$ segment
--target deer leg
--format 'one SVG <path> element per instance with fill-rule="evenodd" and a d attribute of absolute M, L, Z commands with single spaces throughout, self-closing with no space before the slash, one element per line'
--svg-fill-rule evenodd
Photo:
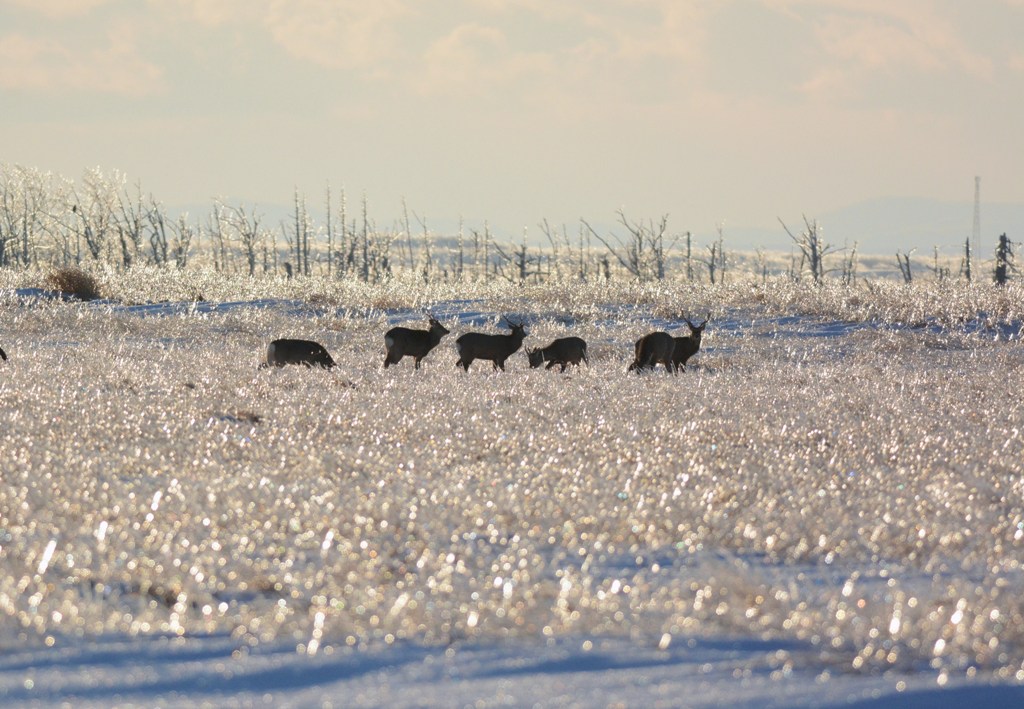
<path fill-rule="evenodd" d="M 551 369 L 557 362 L 553 360 L 546 365 L 545 369 Z M 563 368 L 564 370 L 564 366 L 563 364 Z"/>
<path fill-rule="evenodd" d="M 567 368 L 567 363 L 562 361 L 560 369 L 560 373 L 564 373 L 565 372 Z"/>

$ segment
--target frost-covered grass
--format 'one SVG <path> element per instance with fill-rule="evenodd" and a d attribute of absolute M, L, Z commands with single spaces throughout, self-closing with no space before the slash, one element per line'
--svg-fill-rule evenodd
<path fill-rule="evenodd" d="M 1018 339 L 1021 293 L 980 286 L 810 286 L 786 283 L 536 286 L 434 284 L 234 281 L 207 276 L 191 283 L 106 280 L 108 305 L 49 302 L 0 293 L 0 342 L 11 358 L 0 370 L 0 648 L 36 644 L 63 646 L 80 638 L 217 633 L 232 637 L 240 651 L 284 640 L 309 655 L 406 643 L 431 645 L 513 638 L 623 638 L 663 650 L 696 635 L 792 639 L 806 651 L 776 654 L 772 670 L 784 673 L 797 661 L 835 672 L 932 671 L 943 675 L 1024 679 L 1024 416 L 1018 394 L 1024 363 Z M 514 354 L 503 374 L 478 361 L 468 374 L 455 369 L 454 339 L 469 328 L 496 331 L 499 313 L 533 316 L 528 347 L 571 333 L 589 341 L 591 365 L 560 374 L 527 368 L 525 353 Z M 634 339 L 652 329 L 674 326 L 680 314 L 712 314 L 701 351 L 684 374 L 626 375 Z M 437 312 L 453 331 L 415 373 L 410 360 L 384 371 L 382 333 L 396 321 L 424 327 L 423 307 Z M 339 363 L 336 370 L 256 370 L 267 340 L 284 336 L 317 338 Z M 135 307 L 139 303 L 183 299 L 195 287 L 209 301 L 281 300 L 213 309 Z M 8 287 L 37 285 L 5 275 Z"/>
<path fill-rule="evenodd" d="M 821 285 L 779 277 L 764 280 L 742 273 L 732 274 L 728 282 L 716 284 L 675 280 L 644 283 L 624 280 L 579 282 L 555 282 L 520 285 L 501 280 L 478 281 L 436 280 L 425 283 L 410 272 L 380 283 L 365 283 L 356 279 L 256 277 L 198 269 L 183 270 L 140 266 L 125 272 L 101 265 L 88 272 L 98 281 L 101 295 L 123 305 L 172 302 L 226 303 L 267 299 L 290 299 L 325 308 L 341 308 L 377 316 L 387 310 L 431 308 L 440 303 L 471 301 L 492 311 L 538 308 L 578 320 L 598 319 L 607 308 L 642 307 L 642 317 L 677 318 L 683 311 L 711 310 L 717 317 L 732 309 L 770 316 L 789 315 L 813 316 L 852 322 L 870 322 L 913 326 L 934 325 L 954 329 L 968 322 L 983 327 L 1017 325 L 1024 320 L 1024 286 L 1016 282 L 1001 288 L 987 282 L 919 280 L 910 285 L 892 280 L 863 280 L 847 286 L 831 278 Z M 0 303 L 12 301 L 18 289 L 49 288 L 49 272 L 0 269 Z"/>

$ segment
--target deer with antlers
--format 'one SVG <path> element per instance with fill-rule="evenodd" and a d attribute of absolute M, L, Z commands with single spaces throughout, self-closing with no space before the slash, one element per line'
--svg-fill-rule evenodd
<path fill-rule="evenodd" d="M 412 329 L 403 327 L 395 327 L 389 330 L 384 336 L 387 353 L 384 362 L 384 369 L 388 368 L 392 364 L 397 364 L 406 356 L 414 357 L 415 363 L 414 368 L 419 369 L 421 360 L 433 349 L 437 346 L 442 338 L 450 331 L 432 316 L 428 314 L 429 322 L 429 330 Z"/>
<path fill-rule="evenodd" d="M 456 345 L 459 355 L 459 359 L 456 364 L 468 372 L 471 363 L 476 359 L 491 360 L 494 369 L 505 370 L 505 360 L 520 348 L 526 335 L 524 321 L 514 322 L 507 316 L 503 316 L 503 321 L 511 328 L 511 333 L 507 335 L 493 335 L 473 332 L 462 335 L 456 341 Z"/>
<path fill-rule="evenodd" d="M 700 325 L 695 325 L 687 318 L 684 319 L 690 330 L 690 335 L 679 337 L 674 337 L 674 347 L 672 357 L 673 368 L 677 371 L 681 369 L 685 372 L 685 365 L 688 360 L 699 351 L 701 344 L 702 334 L 709 320 L 710 314 L 709 314 Z"/>

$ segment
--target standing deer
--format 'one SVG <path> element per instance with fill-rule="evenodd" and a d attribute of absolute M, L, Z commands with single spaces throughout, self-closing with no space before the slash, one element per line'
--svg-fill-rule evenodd
<path fill-rule="evenodd" d="M 318 343 L 312 341 L 297 339 L 276 339 L 268 345 L 266 362 L 260 365 L 260 368 L 275 367 L 282 367 L 289 364 L 299 364 L 309 367 L 317 367 L 330 368 L 334 367 L 335 363 L 325 348 Z"/>
<path fill-rule="evenodd" d="M 557 364 L 561 365 L 560 372 L 564 372 L 570 363 L 578 365 L 581 360 L 589 366 L 587 355 L 587 343 L 579 337 L 569 337 L 554 340 L 551 344 L 544 348 L 527 349 L 530 368 L 538 368 L 543 362 L 548 362 L 546 369 L 550 369 Z"/>
<path fill-rule="evenodd" d="M 628 371 L 640 371 L 646 368 L 654 369 L 657 363 L 663 364 L 668 372 L 673 373 L 673 355 L 675 344 L 674 338 L 666 332 L 654 332 L 646 335 L 635 342 L 635 359 L 629 366 Z"/>
<path fill-rule="evenodd" d="M 704 320 L 700 325 L 695 325 L 687 318 L 684 319 L 690 330 L 690 334 L 682 337 L 674 337 L 674 348 L 672 359 L 674 368 L 677 372 L 680 368 L 685 372 L 685 365 L 688 360 L 699 351 L 703 332 L 705 327 L 709 320 L 710 314 Z"/>
<path fill-rule="evenodd" d="M 459 359 L 456 364 L 468 371 L 470 364 L 476 359 L 484 359 L 492 361 L 494 369 L 505 370 L 504 364 L 506 359 L 521 347 L 524 337 L 527 335 L 524 322 L 515 323 L 505 316 L 504 320 L 511 329 L 511 333 L 507 335 L 491 335 L 480 333 L 468 333 L 461 336 L 456 340 L 456 345 L 459 355 Z"/>
<path fill-rule="evenodd" d="M 384 337 L 387 353 L 384 362 L 384 369 L 388 368 L 392 364 L 397 364 L 406 356 L 411 356 L 415 358 L 415 369 L 419 369 L 421 360 L 433 349 L 437 346 L 442 338 L 451 331 L 446 328 L 432 316 L 429 316 L 429 330 L 419 330 L 402 327 L 395 327 L 388 331 Z"/>

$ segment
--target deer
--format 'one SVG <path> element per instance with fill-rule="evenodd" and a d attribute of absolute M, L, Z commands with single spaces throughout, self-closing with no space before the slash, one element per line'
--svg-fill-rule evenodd
<path fill-rule="evenodd" d="M 397 364 L 407 355 L 415 358 L 415 369 L 419 369 L 421 360 L 433 349 L 437 346 L 442 338 L 450 331 L 433 317 L 428 315 L 429 321 L 429 330 L 419 330 L 402 327 L 394 327 L 387 332 L 384 337 L 387 352 L 384 362 L 384 369 L 388 368 L 392 364 Z"/>
<path fill-rule="evenodd" d="M 298 339 L 275 339 L 267 346 L 267 361 L 261 364 L 259 368 L 282 367 L 289 364 L 296 364 L 311 367 L 333 368 L 335 363 L 325 348 L 317 342 Z"/>
<path fill-rule="evenodd" d="M 554 340 L 546 347 L 542 348 L 526 349 L 530 368 L 538 368 L 543 362 L 548 362 L 546 369 L 550 369 L 557 364 L 560 365 L 560 372 L 564 372 L 569 364 L 579 365 L 581 360 L 589 366 L 587 355 L 587 343 L 579 337 L 568 337 Z"/>
<path fill-rule="evenodd" d="M 675 339 L 669 334 L 665 332 L 651 332 L 635 342 L 635 360 L 628 366 L 628 371 L 635 371 L 640 372 L 646 368 L 654 369 L 657 363 L 663 364 L 668 372 L 674 373 L 673 364 L 673 356 L 675 345 Z"/>
<path fill-rule="evenodd" d="M 690 335 L 679 337 L 674 337 L 674 348 L 672 358 L 673 366 L 676 371 L 680 369 L 685 370 L 685 365 L 688 360 L 699 351 L 703 332 L 705 327 L 709 320 L 710 314 L 704 320 L 700 325 L 695 325 L 687 318 L 684 319 L 690 330 Z"/>
<path fill-rule="evenodd" d="M 485 359 L 491 361 L 495 370 L 500 369 L 505 372 L 505 360 L 520 348 L 524 338 L 527 334 L 524 321 L 516 323 L 504 315 L 504 320 L 511 330 L 510 335 L 493 335 L 471 332 L 460 336 L 456 341 L 456 347 L 460 356 L 455 366 L 460 366 L 468 372 L 470 364 L 476 359 Z"/>

